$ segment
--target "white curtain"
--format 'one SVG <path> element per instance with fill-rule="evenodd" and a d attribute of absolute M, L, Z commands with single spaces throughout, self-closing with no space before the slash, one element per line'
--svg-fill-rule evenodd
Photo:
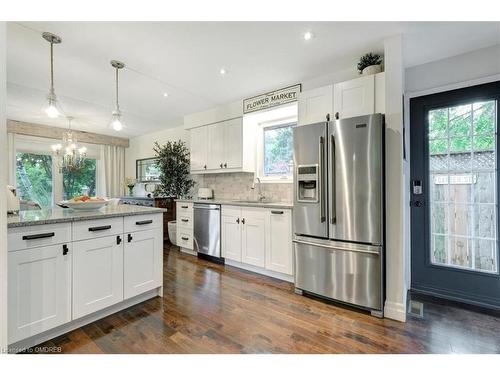
<path fill-rule="evenodd" d="M 119 146 L 101 145 L 100 148 L 100 156 L 98 164 L 97 189 L 97 195 L 110 198 L 121 197 L 124 193 L 125 163 L 125 149 Z"/>
<path fill-rule="evenodd" d="M 16 147 L 15 142 L 16 138 L 14 133 L 7 133 L 8 153 L 8 172 L 7 181 L 9 185 L 16 186 Z"/>

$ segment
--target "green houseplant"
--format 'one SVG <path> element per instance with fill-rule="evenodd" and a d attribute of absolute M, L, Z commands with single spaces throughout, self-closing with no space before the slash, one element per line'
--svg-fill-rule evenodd
<path fill-rule="evenodd" d="M 165 144 L 161 145 L 157 142 L 155 142 L 153 149 L 158 159 L 158 163 L 160 170 L 160 183 L 158 187 L 155 191 L 155 195 L 159 196 L 174 197 L 180 197 L 187 196 L 195 183 L 190 177 L 190 167 L 189 150 L 184 142 L 180 140 L 178 141 L 169 141 Z"/>
<path fill-rule="evenodd" d="M 361 57 L 357 65 L 357 67 L 359 74 L 364 74 L 366 75 L 378 73 L 381 71 L 382 58 L 379 54 L 367 53 Z"/>

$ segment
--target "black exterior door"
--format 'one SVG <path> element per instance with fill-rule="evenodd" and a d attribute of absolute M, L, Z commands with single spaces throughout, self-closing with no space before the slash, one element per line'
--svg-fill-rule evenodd
<path fill-rule="evenodd" d="M 498 228 L 499 174 L 497 168 L 498 135 L 497 130 L 500 113 L 500 81 L 486 84 L 410 99 L 411 168 L 411 288 L 415 291 L 482 306 L 500 308 L 500 289 Z"/>

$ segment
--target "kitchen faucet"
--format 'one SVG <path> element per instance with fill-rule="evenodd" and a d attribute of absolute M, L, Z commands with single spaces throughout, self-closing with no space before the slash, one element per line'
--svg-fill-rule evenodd
<path fill-rule="evenodd" d="M 259 177 L 256 177 L 253 181 L 251 189 L 254 190 L 255 188 L 255 183 L 257 180 L 258 186 L 258 199 L 259 201 L 263 201 L 265 198 L 265 197 L 262 193 L 261 185 L 261 181 Z"/>

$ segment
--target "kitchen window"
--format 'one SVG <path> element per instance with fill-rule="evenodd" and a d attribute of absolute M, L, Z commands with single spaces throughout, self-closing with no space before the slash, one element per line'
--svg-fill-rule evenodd
<path fill-rule="evenodd" d="M 78 170 L 69 170 L 63 169 L 62 173 L 63 179 L 63 196 L 66 201 L 76 196 L 83 195 L 96 196 L 96 159 L 86 159 L 83 168 Z"/>
<path fill-rule="evenodd" d="M 286 179 L 290 179 L 293 174 L 293 127 L 296 123 L 289 123 L 280 125 L 265 127 L 263 129 L 263 178 Z"/>
<path fill-rule="evenodd" d="M 16 152 L 16 180 L 18 192 L 21 200 L 34 202 L 43 207 L 50 207 L 53 203 L 53 163 L 51 155 L 25 152 Z"/>

